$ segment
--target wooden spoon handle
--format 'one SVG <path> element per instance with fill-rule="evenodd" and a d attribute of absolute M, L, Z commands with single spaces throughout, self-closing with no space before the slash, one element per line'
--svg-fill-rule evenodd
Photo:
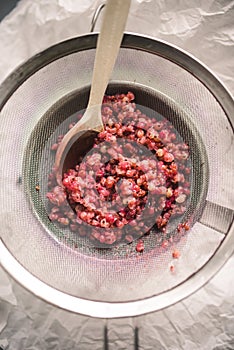
<path fill-rule="evenodd" d="M 94 66 L 91 89 L 89 101 L 88 108 L 95 105 L 101 105 L 115 62 L 118 54 L 123 35 L 124 30 L 128 15 L 131 0 L 108 0 L 104 10 L 104 17 L 102 23 L 101 31 L 98 37 L 97 48 L 95 59 Z"/>
<path fill-rule="evenodd" d="M 117 57 L 122 39 L 131 1 L 132 0 L 108 0 L 106 6 L 100 34 L 99 33 L 93 73 L 92 82 L 88 106 L 85 113 L 82 118 L 64 137 L 57 151 L 55 159 L 56 178 L 59 185 L 62 185 L 62 170 L 64 161 L 71 146 L 71 144 L 75 142 L 74 138 L 78 136 L 78 131 L 93 130 L 99 131 L 103 129 L 103 125 L 101 113 L 101 104 Z"/>

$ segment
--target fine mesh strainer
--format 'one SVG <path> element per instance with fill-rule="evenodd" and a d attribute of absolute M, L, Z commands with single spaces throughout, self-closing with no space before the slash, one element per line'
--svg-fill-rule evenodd
<path fill-rule="evenodd" d="M 110 249 L 98 249 L 88 246 L 69 233 L 55 227 L 48 220 L 43 182 L 48 171 L 50 160 L 48 144 L 55 131 L 74 113 L 86 107 L 91 79 L 97 38 L 97 34 L 90 34 L 58 44 L 35 56 L 16 70 L 0 87 L 1 129 L 0 139 L 1 189 L 1 227 L 0 260 L 4 268 L 24 286 L 40 297 L 56 305 L 75 312 L 97 317 L 118 317 L 138 315 L 163 308 L 180 300 L 195 291 L 211 278 L 232 254 L 234 241 L 233 222 L 233 148 L 233 100 L 221 83 L 209 70 L 191 56 L 175 47 L 151 38 L 125 33 L 107 93 L 133 91 L 136 96 L 136 103 L 159 113 L 170 120 L 190 149 L 192 173 L 191 180 L 191 197 L 184 220 L 190 219 L 191 229 L 184 237 L 173 234 L 173 244 L 161 249 L 161 236 L 156 241 L 146 236 L 146 251 L 140 255 L 135 253 L 131 244 Z M 182 255 L 176 262 L 175 273 L 171 273 L 172 250 L 175 246 Z M 42 187 L 40 191 L 35 190 L 39 183 Z"/>

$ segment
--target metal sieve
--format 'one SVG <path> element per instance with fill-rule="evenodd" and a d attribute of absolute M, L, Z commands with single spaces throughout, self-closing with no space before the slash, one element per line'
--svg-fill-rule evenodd
<path fill-rule="evenodd" d="M 146 249 L 142 255 L 134 254 L 134 246 L 126 245 L 107 250 L 90 247 L 71 233 L 66 233 L 54 226 L 48 219 L 44 192 L 35 190 L 37 185 L 43 183 L 51 162 L 47 144 L 56 129 L 72 114 L 86 107 L 91 79 L 97 38 L 97 34 L 90 34 L 63 42 L 48 49 L 30 59 L 7 78 L 0 88 L 1 128 L 0 140 L 1 188 L 0 216 L 1 224 L 0 261 L 4 268 L 20 283 L 35 294 L 51 303 L 71 311 L 92 316 L 109 318 L 139 315 L 166 307 L 184 298 L 198 289 L 216 273 L 233 252 L 233 197 L 230 190 L 234 186 L 233 173 L 233 99 L 220 81 L 200 62 L 176 47 L 149 37 L 132 34 L 125 34 L 107 93 L 134 91 L 136 98 L 136 103 L 167 117 L 190 148 L 192 172 L 191 181 L 191 196 L 184 219 L 190 219 L 192 229 L 185 235 L 180 237 L 172 231 L 173 243 L 166 248 L 161 248 L 162 236 L 145 237 Z M 180 259 L 172 262 L 172 250 L 175 246 L 181 253 Z M 171 263 L 175 265 L 175 273 L 170 272 Z"/>

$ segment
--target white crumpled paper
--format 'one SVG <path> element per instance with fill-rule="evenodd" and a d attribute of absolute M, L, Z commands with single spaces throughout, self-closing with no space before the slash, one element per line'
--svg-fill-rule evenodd
<path fill-rule="evenodd" d="M 140 317 L 111 320 L 106 321 L 73 314 L 50 305 L 30 294 L 10 278 L 4 271 L 0 269 L 0 347 L 4 350 L 96 350 L 104 348 L 104 326 L 108 326 L 109 350 L 134 350 L 134 328 L 139 327 L 139 349 L 150 350 L 158 349 L 163 350 L 229 350 L 234 349 L 234 294 L 233 283 L 234 257 L 232 257 L 216 276 L 203 288 L 185 300 L 164 310 Z M 163 39 L 188 51 L 205 63 L 217 74 L 230 90 L 234 94 L 234 26 L 234 1 L 226 0 L 183 0 L 179 1 L 169 0 L 133 0 L 126 30 Z M 0 23 L 0 82 L 18 65 L 36 53 L 60 41 L 89 32 L 92 15 L 95 8 L 103 1 L 87 0 L 21 0 L 15 10 Z M 100 29 L 100 21 L 98 21 L 96 30 Z"/>

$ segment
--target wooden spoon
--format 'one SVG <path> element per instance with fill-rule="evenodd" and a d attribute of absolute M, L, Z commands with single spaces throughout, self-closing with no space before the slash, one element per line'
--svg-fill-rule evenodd
<path fill-rule="evenodd" d="M 84 152 L 89 151 L 93 144 L 94 139 L 98 133 L 104 129 L 101 113 L 101 108 L 102 102 L 120 47 L 128 15 L 131 0 L 108 0 L 105 9 L 104 16 L 97 44 L 91 88 L 88 105 L 86 111 L 81 119 L 63 138 L 58 148 L 55 159 L 55 168 L 57 181 L 60 186 L 62 183 L 62 176 L 64 171 L 78 163 L 78 158 L 84 155 Z"/>

